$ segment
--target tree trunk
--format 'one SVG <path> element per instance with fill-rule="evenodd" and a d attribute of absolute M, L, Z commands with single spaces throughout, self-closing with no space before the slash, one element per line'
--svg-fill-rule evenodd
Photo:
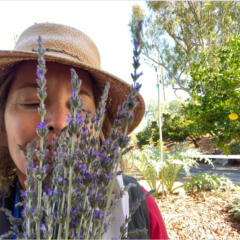
<path fill-rule="evenodd" d="M 196 140 L 191 136 L 189 136 L 194 144 L 196 148 L 199 148 L 199 145 L 198 145 Z"/>

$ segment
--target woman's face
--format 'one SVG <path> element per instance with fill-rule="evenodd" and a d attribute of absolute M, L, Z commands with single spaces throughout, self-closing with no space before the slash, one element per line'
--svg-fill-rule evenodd
<path fill-rule="evenodd" d="M 26 158 L 21 150 L 19 150 L 18 143 L 25 148 L 25 147 L 36 138 L 37 140 L 37 148 L 40 144 L 40 140 L 36 132 L 36 126 L 41 120 L 41 119 L 38 113 L 38 106 L 40 101 L 37 96 L 36 72 L 37 62 L 35 61 L 25 61 L 18 67 L 14 81 L 10 89 L 7 100 L 4 117 L 6 131 L 5 144 L 8 146 L 10 154 L 18 169 L 18 175 L 21 185 L 24 186 Z M 70 73 L 70 67 L 59 63 L 50 62 L 46 64 L 47 71 L 46 75 L 47 83 L 47 97 L 45 101 L 45 104 L 47 112 L 45 117 L 46 127 L 50 130 L 47 136 L 48 144 L 53 141 L 53 137 L 67 126 L 67 118 L 66 114 L 70 114 L 70 110 L 69 99 L 72 91 Z M 90 109 L 94 114 L 95 110 L 95 104 L 91 78 L 90 77 L 87 71 L 80 69 L 75 69 L 79 77 L 82 81 L 81 90 L 79 94 L 83 100 L 83 109 L 85 110 Z"/>

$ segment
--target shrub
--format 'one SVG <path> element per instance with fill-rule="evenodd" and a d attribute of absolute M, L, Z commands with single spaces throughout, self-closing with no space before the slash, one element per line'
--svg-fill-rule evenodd
<path fill-rule="evenodd" d="M 240 220 L 240 196 L 237 196 L 237 197 L 233 199 L 232 203 L 231 203 L 226 207 L 228 208 L 228 212 L 230 212 L 234 213 L 234 214 L 233 218 L 238 219 Z"/>
<path fill-rule="evenodd" d="M 191 192 L 197 191 L 217 189 L 222 190 L 235 190 L 235 186 L 230 179 L 226 177 L 223 175 L 216 174 L 216 173 L 211 175 L 210 172 L 203 172 L 203 173 L 200 171 L 195 175 L 190 178 L 188 182 L 184 184 L 184 188 L 189 191 L 193 191 Z"/>
<path fill-rule="evenodd" d="M 189 170 L 191 166 L 198 165 L 197 160 L 192 157 L 197 155 L 201 160 L 201 153 L 199 149 L 186 149 L 186 145 L 184 141 L 184 143 L 178 145 L 174 147 L 171 153 L 163 153 L 163 161 L 161 161 L 160 156 L 160 152 L 159 148 L 151 145 L 146 145 L 142 151 L 135 151 L 134 153 L 135 163 L 138 168 L 139 169 L 151 188 L 156 188 L 158 193 L 162 180 L 168 192 L 172 192 L 178 188 L 182 187 L 183 185 L 173 188 L 174 183 L 176 180 L 181 170 L 185 171 L 186 175 L 189 174 Z M 163 181 L 161 175 L 161 168 L 163 171 Z M 205 159 L 209 163 L 211 163 L 209 159 Z"/>
<path fill-rule="evenodd" d="M 146 128 L 138 133 L 137 132 L 136 138 L 137 136 L 138 143 L 137 143 L 139 148 L 141 148 L 145 145 L 148 145 L 149 143 L 149 139 L 151 139 L 155 144 L 153 145 L 156 145 L 159 140 L 159 128 L 157 124 L 157 121 L 152 121 Z"/>
<path fill-rule="evenodd" d="M 230 154 L 240 154 L 240 144 L 238 142 L 234 142 L 230 144 L 231 148 L 231 150 Z"/>
<path fill-rule="evenodd" d="M 186 121 L 183 116 L 179 115 L 174 115 L 176 116 L 171 117 L 171 114 L 163 114 L 164 123 L 162 127 L 163 140 L 166 141 L 181 142 L 186 140 L 186 138 L 190 135 L 188 130 L 187 128 L 190 122 L 191 121 Z"/>

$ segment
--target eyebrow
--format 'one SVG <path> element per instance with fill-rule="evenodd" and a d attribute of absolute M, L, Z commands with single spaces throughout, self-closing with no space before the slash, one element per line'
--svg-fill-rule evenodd
<path fill-rule="evenodd" d="M 37 83 L 24 83 L 20 85 L 17 89 L 29 88 L 33 88 L 35 89 L 39 88 L 39 87 Z M 85 95 L 91 98 L 93 97 L 89 94 L 90 93 L 84 90 L 80 89 L 79 95 Z"/>
<path fill-rule="evenodd" d="M 39 87 L 37 83 L 24 83 L 20 85 L 17 89 L 28 88 L 35 88 L 35 90 L 38 86 Z"/>

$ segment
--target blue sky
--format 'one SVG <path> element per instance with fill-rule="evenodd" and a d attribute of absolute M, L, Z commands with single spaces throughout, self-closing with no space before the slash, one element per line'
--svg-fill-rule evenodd
<path fill-rule="evenodd" d="M 20 35 L 23 30 L 35 23 L 46 22 L 60 23 L 74 27 L 80 30 L 89 36 L 95 43 L 100 51 L 102 67 L 105 70 L 117 76 L 130 83 L 131 83 L 130 73 L 132 72 L 132 51 L 131 36 L 128 25 L 130 18 L 132 5 L 136 3 L 145 6 L 145 1 L 0 1 L 0 7 L 1 11 L 0 18 L 0 30 L 1 34 L 0 43 L 0 49 L 13 49 L 14 45 L 14 35 Z M 142 61 L 141 70 L 144 74 L 140 81 L 143 85 L 141 92 L 146 103 L 151 99 L 157 99 L 156 76 L 155 71 L 148 66 Z M 175 98 L 173 91 L 170 88 L 166 90 L 166 100 L 169 101 Z"/>

